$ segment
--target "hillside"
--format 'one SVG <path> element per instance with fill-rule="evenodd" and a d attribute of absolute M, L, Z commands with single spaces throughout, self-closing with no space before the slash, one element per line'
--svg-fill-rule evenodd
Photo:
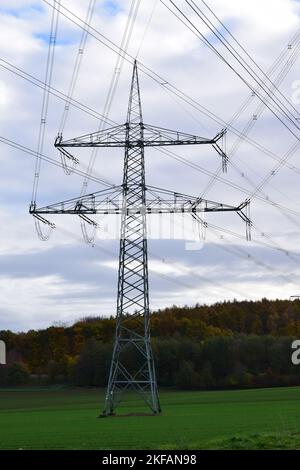
<path fill-rule="evenodd" d="M 152 342 L 155 356 L 158 380 L 161 385 L 183 388 L 207 389 L 285 385 L 296 385 L 300 383 L 300 368 L 291 364 L 291 344 L 294 338 L 300 338 L 300 301 L 296 300 L 292 302 L 283 300 L 270 301 L 265 299 L 255 302 L 226 302 L 208 306 L 180 307 L 175 306 L 151 313 Z M 15 333 L 8 331 L 0 331 L 0 338 L 7 343 L 9 364 L 0 370 L 2 384 L 41 383 L 70 383 L 85 386 L 106 384 L 115 325 L 114 318 L 99 318 L 87 317 L 69 326 L 52 326 L 44 330 Z"/>

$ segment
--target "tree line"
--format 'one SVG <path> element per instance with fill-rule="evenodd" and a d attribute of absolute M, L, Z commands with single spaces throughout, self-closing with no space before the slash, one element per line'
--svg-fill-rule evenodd
<path fill-rule="evenodd" d="M 270 301 L 264 299 L 260 301 L 226 302 L 208 306 L 179 307 L 175 306 L 151 313 L 151 331 L 158 381 L 160 385 L 188 389 L 209 389 L 261 387 L 300 384 L 300 366 L 293 365 L 291 361 L 291 344 L 294 339 L 300 339 L 300 301 L 291 301 L 280 300 Z M 6 342 L 8 351 L 8 365 L 0 368 L 0 383 L 4 385 L 64 383 L 82 386 L 105 386 L 107 382 L 115 327 L 115 318 L 86 317 L 70 326 L 56 325 L 43 330 L 30 330 L 26 332 L 14 333 L 10 331 L 0 331 L 0 338 Z"/>

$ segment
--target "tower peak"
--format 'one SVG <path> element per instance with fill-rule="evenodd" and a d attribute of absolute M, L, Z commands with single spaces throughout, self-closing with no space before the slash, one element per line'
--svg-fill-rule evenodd
<path fill-rule="evenodd" d="M 130 92 L 129 99 L 129 103 L 127 115 L 127 123 L 139 124 L 143 122 L 142 111 L 140 91 L 138 71 L 137 60 L 135 59 L 134 61 Z"/>

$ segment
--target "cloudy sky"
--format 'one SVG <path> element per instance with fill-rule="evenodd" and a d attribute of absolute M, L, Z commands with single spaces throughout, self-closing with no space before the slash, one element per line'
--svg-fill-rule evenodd
<path fill-rule="evenodd" d="M 250 94 L 255 82 L 213 35 L 184 0 L 173 0 L 229 64 L 225 63 L 158 0 L 141 1 L 133 4 L 139 6 L 126 52 L 163 78 L 157 81 L 140 71 L 144 122 L 207 137 L 215 136 L 228 122 L 227 151 L 232 156 L 227 175 L 220 173 L 220 157 L 207 146 L 170 148 L 172 155 L 153 150 L 146 150 L 147 183 L 236 206 L 251 196 L 252 242 L 242 240 L 246 229 L 238 215 L 216 214 L 207 217 L 208 226 L 204 243 L 196 244 L 199 235 L 196 227 L 186 228 L 183 238 L 177 230 L 175 240 L 167 239 L 169 219 L 165 221 L 164 239 L 152 238 L 149 242 L 150 297 L 152 309 L 184 304 L 209 303 L 232 299 L 286 298 L 300 292 L 300 267 L 299 150 L 288 153 L 297 142 L 298 129 L 277 111 L 272 113 L 269 97 L 263 96 L 267 106 L 261 106 L 259 98 Z M 0 330 L 9 328 L 17 331 L 43 327 L 59 322 L 69 323 L 88 315 L 112 315 L 115 311 L 118 245 L 115 220 L 98 219 L 100 227 L 94 247 L 83 242 L 79 221 L 71 216 L 51 217 L 56 227 L 48 242 L 39 241 L 28 209 L 32 196 L 35 157 L 7 145 L 2 139 L 0 157 L 1 162 L 0 298 Z M 38 86 L 45 78 L 53 0 L 0 0 L 0 136 L 36 151 L 41 117 L 43 90 Z M 243 56 L 260 77 L 265 70 L 264 83 L 271 87 L 268 77 L 279 86 L 275 96 L 285 105 L 295 124 L 300 104 L 300 6 L 297 0 L 207 0 L 208 4 L 229 30 L 219 29 Z M 120 73 L 109 116 L 116 123 L 125 123 L 132 65 L 126 61 L 117 64 L 117 54 L 99 42 L 100 33 L 120 47 L 132 0 L 97 0 L 91 21 L 94 34 L 87 37 L 73 97 L 90 112 L 71 106 L 64 129 L 64 139 L 98 130 L 100 123 L 97 114 L 103 112 L 112 77 Z M 61 159 L 53 146 L 63 114 L 65 102 L 61 97 L 68 92 L 83 29 L 60 14 L 58 28 L 52 82 L 56 95 L 50 94 L 43 153 L 59 163 Z M 42 161 L 37 196 L 39 206 L 79 196 L 84 179 L 78 174 L 66 175 L 60 167 Z M 92 174 L 111 183 L 120 184 L 122 179 L 122 150 L 100 150 Z M 62 12 L 79 22 L 87 16 L 89 0 L 61 0 Z M 75 152 L 80 161 L 79 170 L 86 171 L 91 151 Z M 172 93 L 173 86 L 185 95 L 193 106 Z M 247 141 L 238 139 L 239 134 L 251 123 Z M 96 182 L 89 182 L 89 193 L 105 188 Z M 201 0 L 196 0 L 196 4 L 217 24 Z M 172 221 L 182 228 L 182 218 Z M 244 47 L 243 52 L 228 32 Z M 250 89 L 234 71 L 248 81 Z M 174 10 L 170 1 L 164 0 L 165 4 Z M 292 133 L 284 126 L 287 121 Z"/>

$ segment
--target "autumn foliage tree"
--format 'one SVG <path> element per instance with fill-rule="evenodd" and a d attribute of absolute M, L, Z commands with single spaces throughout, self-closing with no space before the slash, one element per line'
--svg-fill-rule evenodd
<path fill-rule="evenodd" d="M 151 330 L 158 380 L 160 385 L 192 389 L 210 389 L 251 387 L 285 385 L 295 385 L 300 383 L 300 368 L 291 363 L 291 344 L 293 339 L 300 338 L 300 301 L 274 300 L 261 299 L 261 301 L 225 302 L 207 306 L 179 307 L 175 306 L 151 313 Z M 56 325 L 43 330 L 30 330 L 25 333 L 14 333 L 10 331 L 1 331 L 0 336 L 7 344 L 9 366 L 0 371 L 0 384 L 7 384 L 12 381 L 12 377 L 21 374 L 20 363 L 26 372 L 28 379 L 36 378 L 48 383 L 69 383 L 81 386 L 105 386 L 110 362 L 115 326 L 115 318 L 87 317 L 70 326 Z"/>

